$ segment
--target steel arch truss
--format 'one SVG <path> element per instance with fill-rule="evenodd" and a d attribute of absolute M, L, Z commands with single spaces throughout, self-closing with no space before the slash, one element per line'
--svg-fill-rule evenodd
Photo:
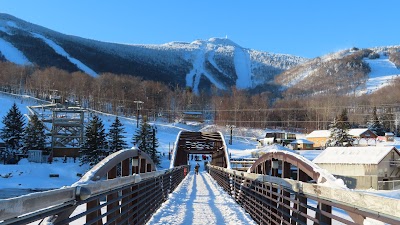
<path fill-rule="evenodd" d="M 321 184 L 327 184 L 334 188 L 344 188 L 336 182 L 336 178 L 332 175 L 327 173 L 321 173 L 322 169 L 307 159 L 297 154 L 292 152 L 276 150 L 267 153 L 258 159 L 248 171 L 250 173 L 262 174 L 282 178 L 287 178 L 303 182 Z M 296 198 L 292 200 L 297 203 L 293 206 L 298 210 L 292 210 L 292 212 L 286 209 L 286 214 L 297 218 L 295 223 L 300 224 L 306 224 L 307 220 L 318 221 L 324 224 L 332 224 L 332 218 L 324 215 L 332 215 L 332 208 L 338 206 L 333 202 L 329 202 L 322 199 L 309 199 L 303 195 L 292 195 L 288 192 L 284 190 L 271 187 L 271 191 L 277 193 L 275 196 L 284 196 L 285 199 Z M 302 216 L 307 214 L 307 208 L 302 206 L 307 206 L 310 204 L 308 200 L 316 201 L 316 212 L 313 219 Z M 353 220 L 357 223 L 362 223 L 365 218 L 350 211 L 346 211 Z M 281 204 L 286 205 L 290 207 L 290 200 L 283 200 Z M 280 200 L 276 197 L 275 201 L 279 202 Z M 294 214 L 298 213 L 299 211 L 301 213 L 296 216 Z M 272 208 L 272 212 L 278 212 Z M 276 207 L 281 207 L 277 203 Z M 275 220 L 280 222 L 280 219 Z"/>
<path fill-rule="evenodd" d="M 188 164 L 189 154 L 201 154 L 212 155 L 211 163 L 209 164 L 225 168 L 230 168 L 229 155 L 223 136 L 220 132 L 197 132 L 181 131 L 178 135 L 176 143 L 173 150 L 170 168 L 174 167 Z"/>

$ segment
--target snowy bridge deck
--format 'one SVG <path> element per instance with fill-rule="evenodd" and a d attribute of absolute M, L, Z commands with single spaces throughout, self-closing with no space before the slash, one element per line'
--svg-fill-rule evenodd
<path fill-rule="evenodd" d="M 178 187 L 170 196 L 170 197 L 153 216 L 151 220 L 147 224 L 151 225 L 168 224 L 213 224 L 217 225 L 232 224 L 239 225 L 256 224 L 250 216 L 250 215 L 233 200 L 215 181 L 206 171 L 202 171 L 196 176 L 192 170 Z"/>

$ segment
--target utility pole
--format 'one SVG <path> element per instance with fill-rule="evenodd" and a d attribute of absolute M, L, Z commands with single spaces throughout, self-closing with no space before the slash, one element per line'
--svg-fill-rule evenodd
<path fill-rule="evenodd" d="M 229 144 L 232 145 L 233 141 L 232 142 L 233 132 L 233 128 L 237 127 L 234 125 L 226 125 L 229 129 L 230 127 L 230 137 Z"/>
<path fill-rule="evenodd" d="M 136 116 L 137 120 L 137 129 L 139 125 L 139 111 L 141 108 L 141 104 L 145 103 L 142 101 L 135 101 L 133 102 L 137 104 L 137 118 Z"/>

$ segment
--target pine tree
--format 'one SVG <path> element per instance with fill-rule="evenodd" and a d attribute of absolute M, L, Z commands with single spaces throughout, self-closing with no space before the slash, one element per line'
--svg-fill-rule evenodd
<path fill-rule="evenodd" d="M 377 114 L 377 110 L 375 106 L 373 109 L 373 112 L 371 120 L 367 123 L 368 127 L 369 130 L 373 131 L 376 135 L 381 136 L 385 135 L 385 132 L 383 127 L 379 120 Z"/>
<path fill-rule="evenodd" d="M 123 125 L 120 121 L 118 117 L 117 116 L 111 127 L 109 131 L 108 138 L 109 136 L 109 144 L 111 153 L 121 150 L 127 147 L 127 144 L 125 140 L 124 141 L 125 136 L 121 135 L 125 133 Z"/>
<path fill-rule="evenodd" d="M 81 164 L 88 163 L 91 167 L 101 161 L 104 156 L 107 149 L 107 145 L 105 129 L 102 121 L 99 117 L 94 115 L 85 128 L 85 139 L 81 149 Z"/>
<path fill-rule="evenodd" d="M 160 158 L 157 150 L 158 144 L 158 140 L 156 137 L 156 129 L 151 127 L 147 122 L 147 118 L 143 118 L 140 124 L 140 127 L 137 131 L 136 129 L 136 133 L 133 137 L 133 144 L 138 147 L 141 151 L 146 152 L 151 158 L 156 165 L 160 165 Z"/>
<path fill-rule="evenodd" d="M 343 109 L 341 114 L 336 118 L 336 122 L 337 122 L 336 126 L 341 129 L 346 130 L 346 131 L 350 129 L 351 127 L 350 123 L 348 121 L 347 111 L 344 109 Z"/>
<path fill-rule="evenodd" d="M 1 132 L 0 136 L 6 143 L 11 150 L 12 151 L 18 150 L 22 145 L 21 143 L 25 124 L 24 118 L 22 114 L 15 103 L 14 103 L 12 107 L 7 114 L 3 118 L 2 123 L 3 121 L 4 126 L 1 130 Z"/>
<path fill-rule="evenodd" d="M 349 136 L 348 131 L 349 127 L 350 129 L 350 124 L 348 121 L 347 113 L 344 109 L 341 114 L 336 118 L 335 118 L 333 122 L 329 125 L 330 129 L 329 129 L 331 134 L 329 139 L 327 145 L 334 146 L 344 146 L 344 142 L 351 146 L 353 139 Z"/>
<path fill-rule="evenodd" d="M 46 147 L 46 140 L 47 138 L 45 132 L 45 127 L 42 121 L 38 119 L 37 115 L 33 114 L 35 115 L 30 116 L 30 120 L 25 129 L 24 134 L 23 140 L 24 142 L 24 148 L 27 150 L 31 149 L 40 150 L 44 150 Z"/>

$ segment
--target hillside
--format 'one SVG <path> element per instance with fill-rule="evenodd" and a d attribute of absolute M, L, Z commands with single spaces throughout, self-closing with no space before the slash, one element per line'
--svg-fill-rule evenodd
<path fill-rule="evenodd" d="M 399 54 L 400 50 L 400 46 L 386 47 L 362 49 L 353 48 L 341 51 L 313 59 L 301 65 L 296 66 L 280 74 L 275 79 L 276 83 L 280 85 L 287 96 L 304 96 L 318 94 L 330 94 L 332 93 L 341 95 L 350 94 L 354 94 L 358 95 L 366 93 L 371 93 L 388 84 L 395 78 L 400 75 L 400 59 Z"/>
<path fill-rule="evenodd" d="M 243 48 L 227 38 L 211 38 L 207 40 L 196 40 L 191 43 L 179 42 L 172 42 L 160 45 L 133 45 L 109 43 L 67 35 L 33 24 L 24 21 L 7 14 L 0 14 L 0 60 L 9 61 L 21 65 L 33 64 L 42 67 L 56 67 L 70 72 L 81 71 L 93 76 L 103 73 L 126 74 L 140 77 L 146 80 L 160 81 L 173 86 L 178 85 L 182 87 L 190 86 L 196 94 L 201 90 L 208 90 L 212 85 L 223 90 L 235 85 L 238 89 L 248 89 L 271 82 L 276 75 L 299 64 L 306 62 L 304 58 L 290 55 L 269 53 Z"/>

